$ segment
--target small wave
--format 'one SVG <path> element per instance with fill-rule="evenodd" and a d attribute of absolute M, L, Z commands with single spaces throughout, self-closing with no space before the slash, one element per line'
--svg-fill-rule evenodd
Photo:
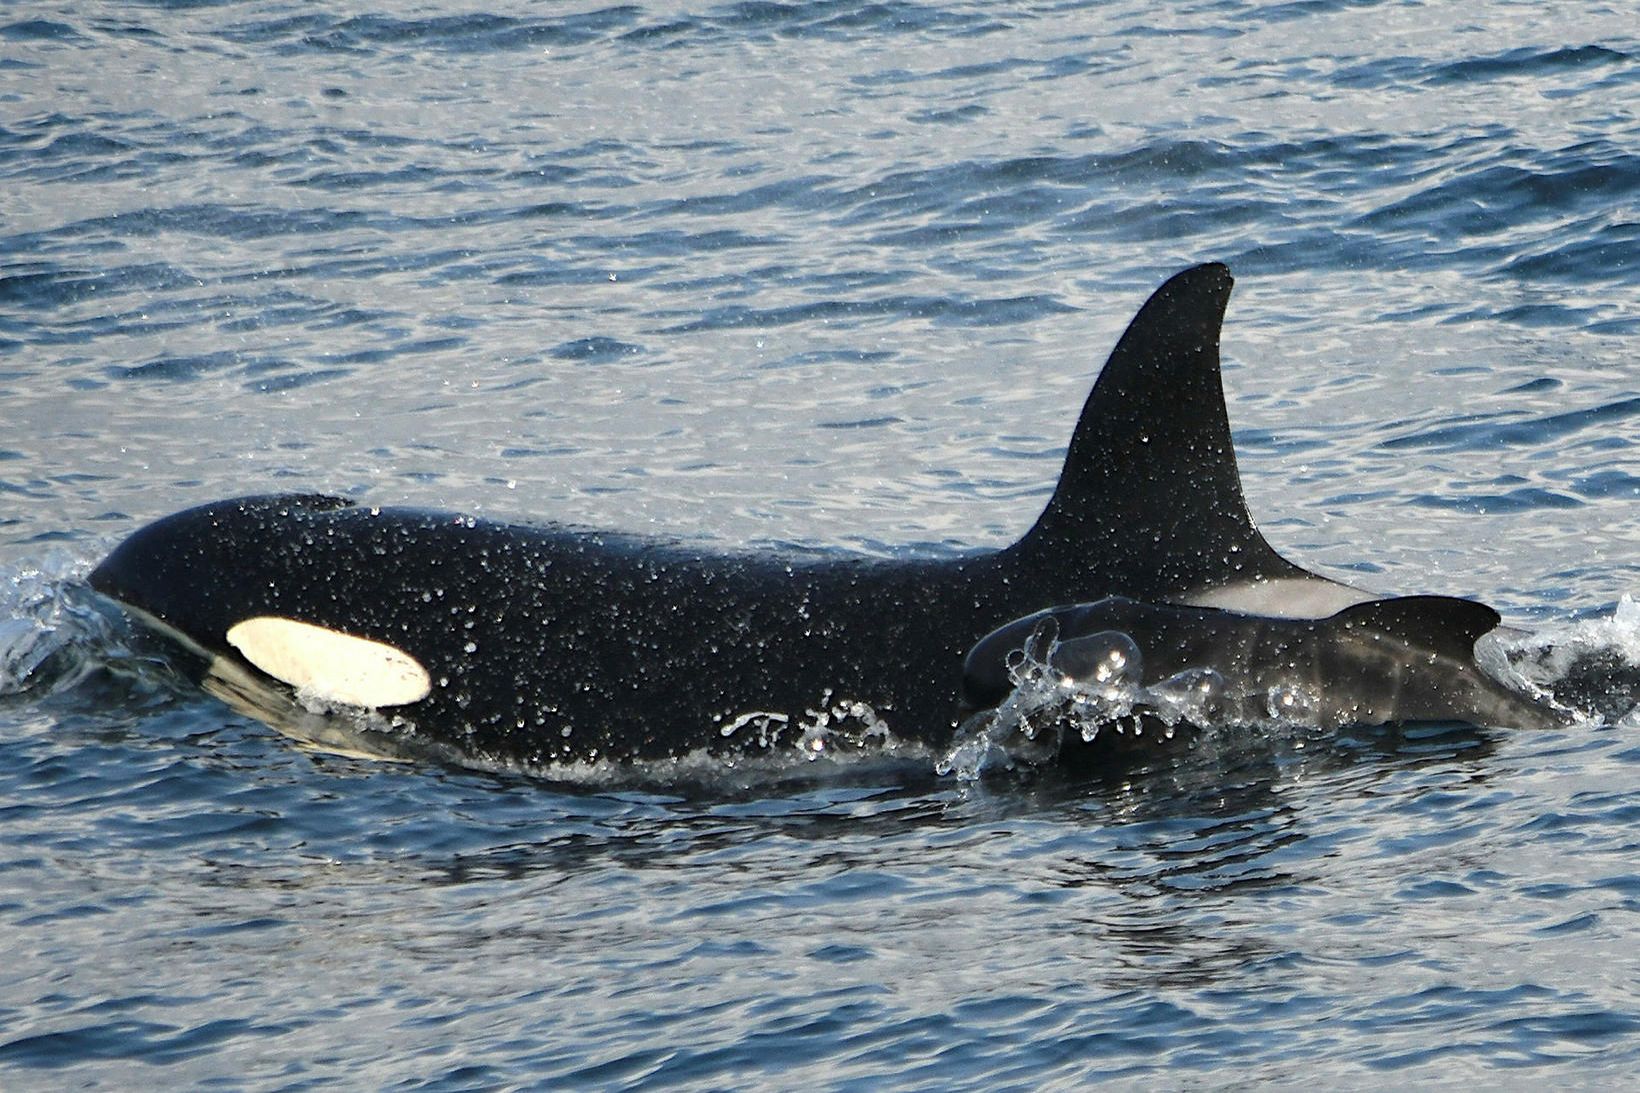
<path fill-rule="evenodd" d="M 1508 447 L 1564 445 L 1577 434 L 1586 430 L 1609 429 L 1640 413 L 1640 397 L 1626 397 L 1598 406 L 1527 418 L 1453 418 L 1415 434 L 1386 440 L 1378 446 L 1384 450 L 1485 451 Z"/>
<path fill-rule="evenodd" d="M 644 353 L 643 347 L 600 335 L 594 335 L 562 343 L 551 350 L 550 355 L 558 359 L 591 364 L 605 363 Z"/>
<path fill-rule="evenodd" d="M 83 36 L 73 27 L 67 24 L 38 18 L 11 23 L 0 27 L 0 38 L 13 41 L 60 41 L 83 40 Z"/>
<path fill-rule="evenodd" d="M 246 24 L 231 29 L 223 35 L 232 43 L 271 44 L 278 52 L 291 55 L 319 52 L 357 55 L 414 49 L 453 53 L 488 53 L 525 49 L 572 48 L 627 29 L 637 9 L 617 7 L 555 19 L 523 19 L 483 13 L 407 19 L 378 14 L 343 17 L 314 13 Z"/>
<path fill-rule="evenodd" d="M 1521 47 L 1486 56 L 1470 57 L 1442 64 L 1427 78 L 1431 84 L 1480 82 L 1508 78 L 1538 78 L 1550 73 L 1594 69 L 1623 68 L 1637 59 L 1631 53 L 1601 45 L 1586 45 L 1550 49 Z"/>

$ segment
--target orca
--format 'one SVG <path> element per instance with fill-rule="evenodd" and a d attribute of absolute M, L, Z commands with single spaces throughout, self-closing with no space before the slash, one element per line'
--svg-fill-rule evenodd
<path fill-rule="evenodd" d="M 1500 682 L 1479 663 L 1475 643 L 1500 625 L 1498 613 L 1478 602 L 1443 596 L 1396 597 L 1359 602 L 1321 619 L 1283 618 L 1214 608 L 1145 603 L 1114 595 L 1095 602 L 1055 607 L 1015 620 L 986 636 L 971 650 L 964 663 L 964 701 L 975 710 L 1004 702 L 1034 665 L 1059 686 L 1116 685 L 1115 719 L 1137 717 L 1170 729 L 1284 718 L 1321 728 L 1394 723 L 1450 722 L 1529 729 L 1565 727 L 1571 712 Z"/>
<path fill-rule="evenodd" d="M 1225 265 L 1209 262 L 1177 273 L 1154 291 L 1118 341 L 1080 414 L 1055 491 L 1033 526 L 1011 546 L 942 557 L 796 556 L 764 551 L 724 553 L 682 543 L 550 525 L 521 525 L 411 508 L 380 508 L 317 495 L 268 495 L 219 501 L 166 517 L 131 534 L 89 576 L 91 586 L 197 650 L 326 702 L 378 711 L 418 738 L 443 743 L 470 760 L 532 766 L 581 761 L 659 759 L 747 746 L 809 726 L 889 727 L 897 737 L 943 746 L 960 724 L 964 658 L 989 632 L 1046 608 L 1119 595 L 1150 602 L 1299 616 L 1330 614 L 1374 597 L 1301 568 L 1278 555 L 1256 528 L 1243 498 L 1220 379 L 1219 340 L 1233 279 Z"/>

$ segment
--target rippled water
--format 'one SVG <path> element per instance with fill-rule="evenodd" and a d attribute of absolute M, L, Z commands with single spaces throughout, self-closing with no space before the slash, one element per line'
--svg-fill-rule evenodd
<path fill-rule="evenodd" d="M 1225 336 L 1227 394 L 1251 506 L 1274 543 L 1303 563 L 1381 591 L 1438 591 L 1484 598 L 1554 651 L 1588 645 L 1620 671 L 1640 647 L 1640 625 L 1615 607 L 1637 578 L 1640 285 L 1640 41 L 1623 6 L 1340 2 L 981 5 L 831 2 L 619 7 L 245 3 L 23 3 L 0 8 L 0 928 L 0 1084 L 9 1089 L 145 1085 L 1036 1089 L 1113 1078 L 1131 1085 L 1621 1084 L 1640 1066 L 1640 753 L 1618 692 L 1606 723 L 1535 735 L 1462 728 L 1228 732 L 1089 781 L 1046 773 L 972 783 L 936 774 L 930 756 L 827 766 L 794 759 L 631 782 L 599 769 L 572 783 L 313 754 L 193 690 L 84 592 L 83 573 L 140 522 L 209 498 L 291 487 L 748 544 L 934 552 L 1007 542 L 1036 515 L 1094 371 L 1146 292 L 1177 267 L 1219 258 L 1239 275 Z"/>

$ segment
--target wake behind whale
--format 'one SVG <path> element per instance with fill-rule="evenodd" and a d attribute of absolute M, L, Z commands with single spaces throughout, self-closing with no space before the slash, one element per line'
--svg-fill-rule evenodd
<path fill-rule="evenodd" d="M 602 760 L 652 760 L 736 747 L 818 721 L 948 747 L 963 720 L 964 660 L 993 632 L 1010 633 L 1017 619 L 1116 597 L 1164 610 L 1196 610 L 1195 622 L 1236 630 L 1236 619 L 1323 619 L 1354 609 L 1404 646 L 1382 670 L 1397 680 L 1418 675 L 1432 649 L 1474 674 L 1475 621 L 1497 622 L 1487 608 L 1401 604 L 1389 626 L 1368 593 L 1308 572 L 1279 556 L 1254 525 L 1242 494 L 1220 380 L 1218 338 L 1233 279 L 1222 264 L 1204 264 L 1174 275 L 1145 302 L 1109 357 L 1078 420 L 1054 495 L 1030 529 L 1011 546 L 941 559 L 799 558 L 764 552 L 728 554 L 619 534 L 495 522 L 415 509 L 371 508 L 324 496 L 261 496 L 218 502 L 162 519 L 130 536 L 91 574 L 90 585 L 204 655 L 216 674 L 284 684 L 315 700 L 380 711 L 404 732 L 478 761 L 534 766 Z M 1538 725 L 1565 719 L 1555 708 L 1521 696 L 1507 719 Z M 1477 716 L 1473 706 L 1436 700 L 1405 716 L 1460 719 Z M 1195 645 L 1209 662 L 1227 646 L 1210 628 Z M 1154 628 L 1140 643 L 1177 643 L 1181 629 Z M 1344 691 L 1364 685 L 1341 672 L 1323 682 Z"/>

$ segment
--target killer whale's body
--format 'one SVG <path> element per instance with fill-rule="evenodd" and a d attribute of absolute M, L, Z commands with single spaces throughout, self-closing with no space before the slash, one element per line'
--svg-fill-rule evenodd
<path fill-rule="evenodd" d="M 1271 614 L 1325 614 L 1371 597 L 1305 571 L 1277 555 L 1254 526 L 1241 492 L 1219 374 L 1219 333 L 1232 282 L 1226 266 L 1208 263 L 1171 277 L 1144 305 L 1114 349 L 1081 413 L 1055 493 L 1034 526 L 1010 547 L 939 559 L 799 558 L 767 553 L 726 554 L 621 535 L 500 523 L 420 510 L 366 507 L 323 496 L 267 496 L 224 501 L 167 517 L 133 534 L 92 573 L 90 584 L 216 656 L 234 659 L 323 698 L 384 709 L 472 757 L 522 763 L 669 757 L 721 745 L 749 726 L 795 725 L 820 717 L 882 719 L 901 737 L 943 743 L 958 723 L 964 657 L 988 632 L 1045 608 L 1118 594 L 1144 601 L 1231 607 Z"/>
<path fill-rule="evenodd" d="M 979 710 L 1002 703 L 1014 689 L 1014 674 L 1029 647 L 1059 678 L 1078 684 L 1101 679 L 1114 665 L 1135 688 L 1169 688 L 1166 681 L 1181 679 L 1207 698 L 1200 711 L 1223 722 L 1269 717 L 1277 700 L 1295 704 L 1294 714 L 1319 727 L 1447 720 L 1522 728 L 1562 727 L 1569 718 L 1553 705 L 1512 689 L 1491 676 L 1477 660 L 1476 642 L 1500 624 L 1496 611 L 1474 601 L 1442 596 L 1408 596 L 1365 601 L 1320 618 L 1280 618 L 1214 608 L 1147 603 L 1121 597 L 1049 609 L 1015 620 L 986 636 L 970 652 L 964 663 L 964 699 Z M 1204 667 L 1211 670 L 1210 697 L 1202 688 Z"/>

